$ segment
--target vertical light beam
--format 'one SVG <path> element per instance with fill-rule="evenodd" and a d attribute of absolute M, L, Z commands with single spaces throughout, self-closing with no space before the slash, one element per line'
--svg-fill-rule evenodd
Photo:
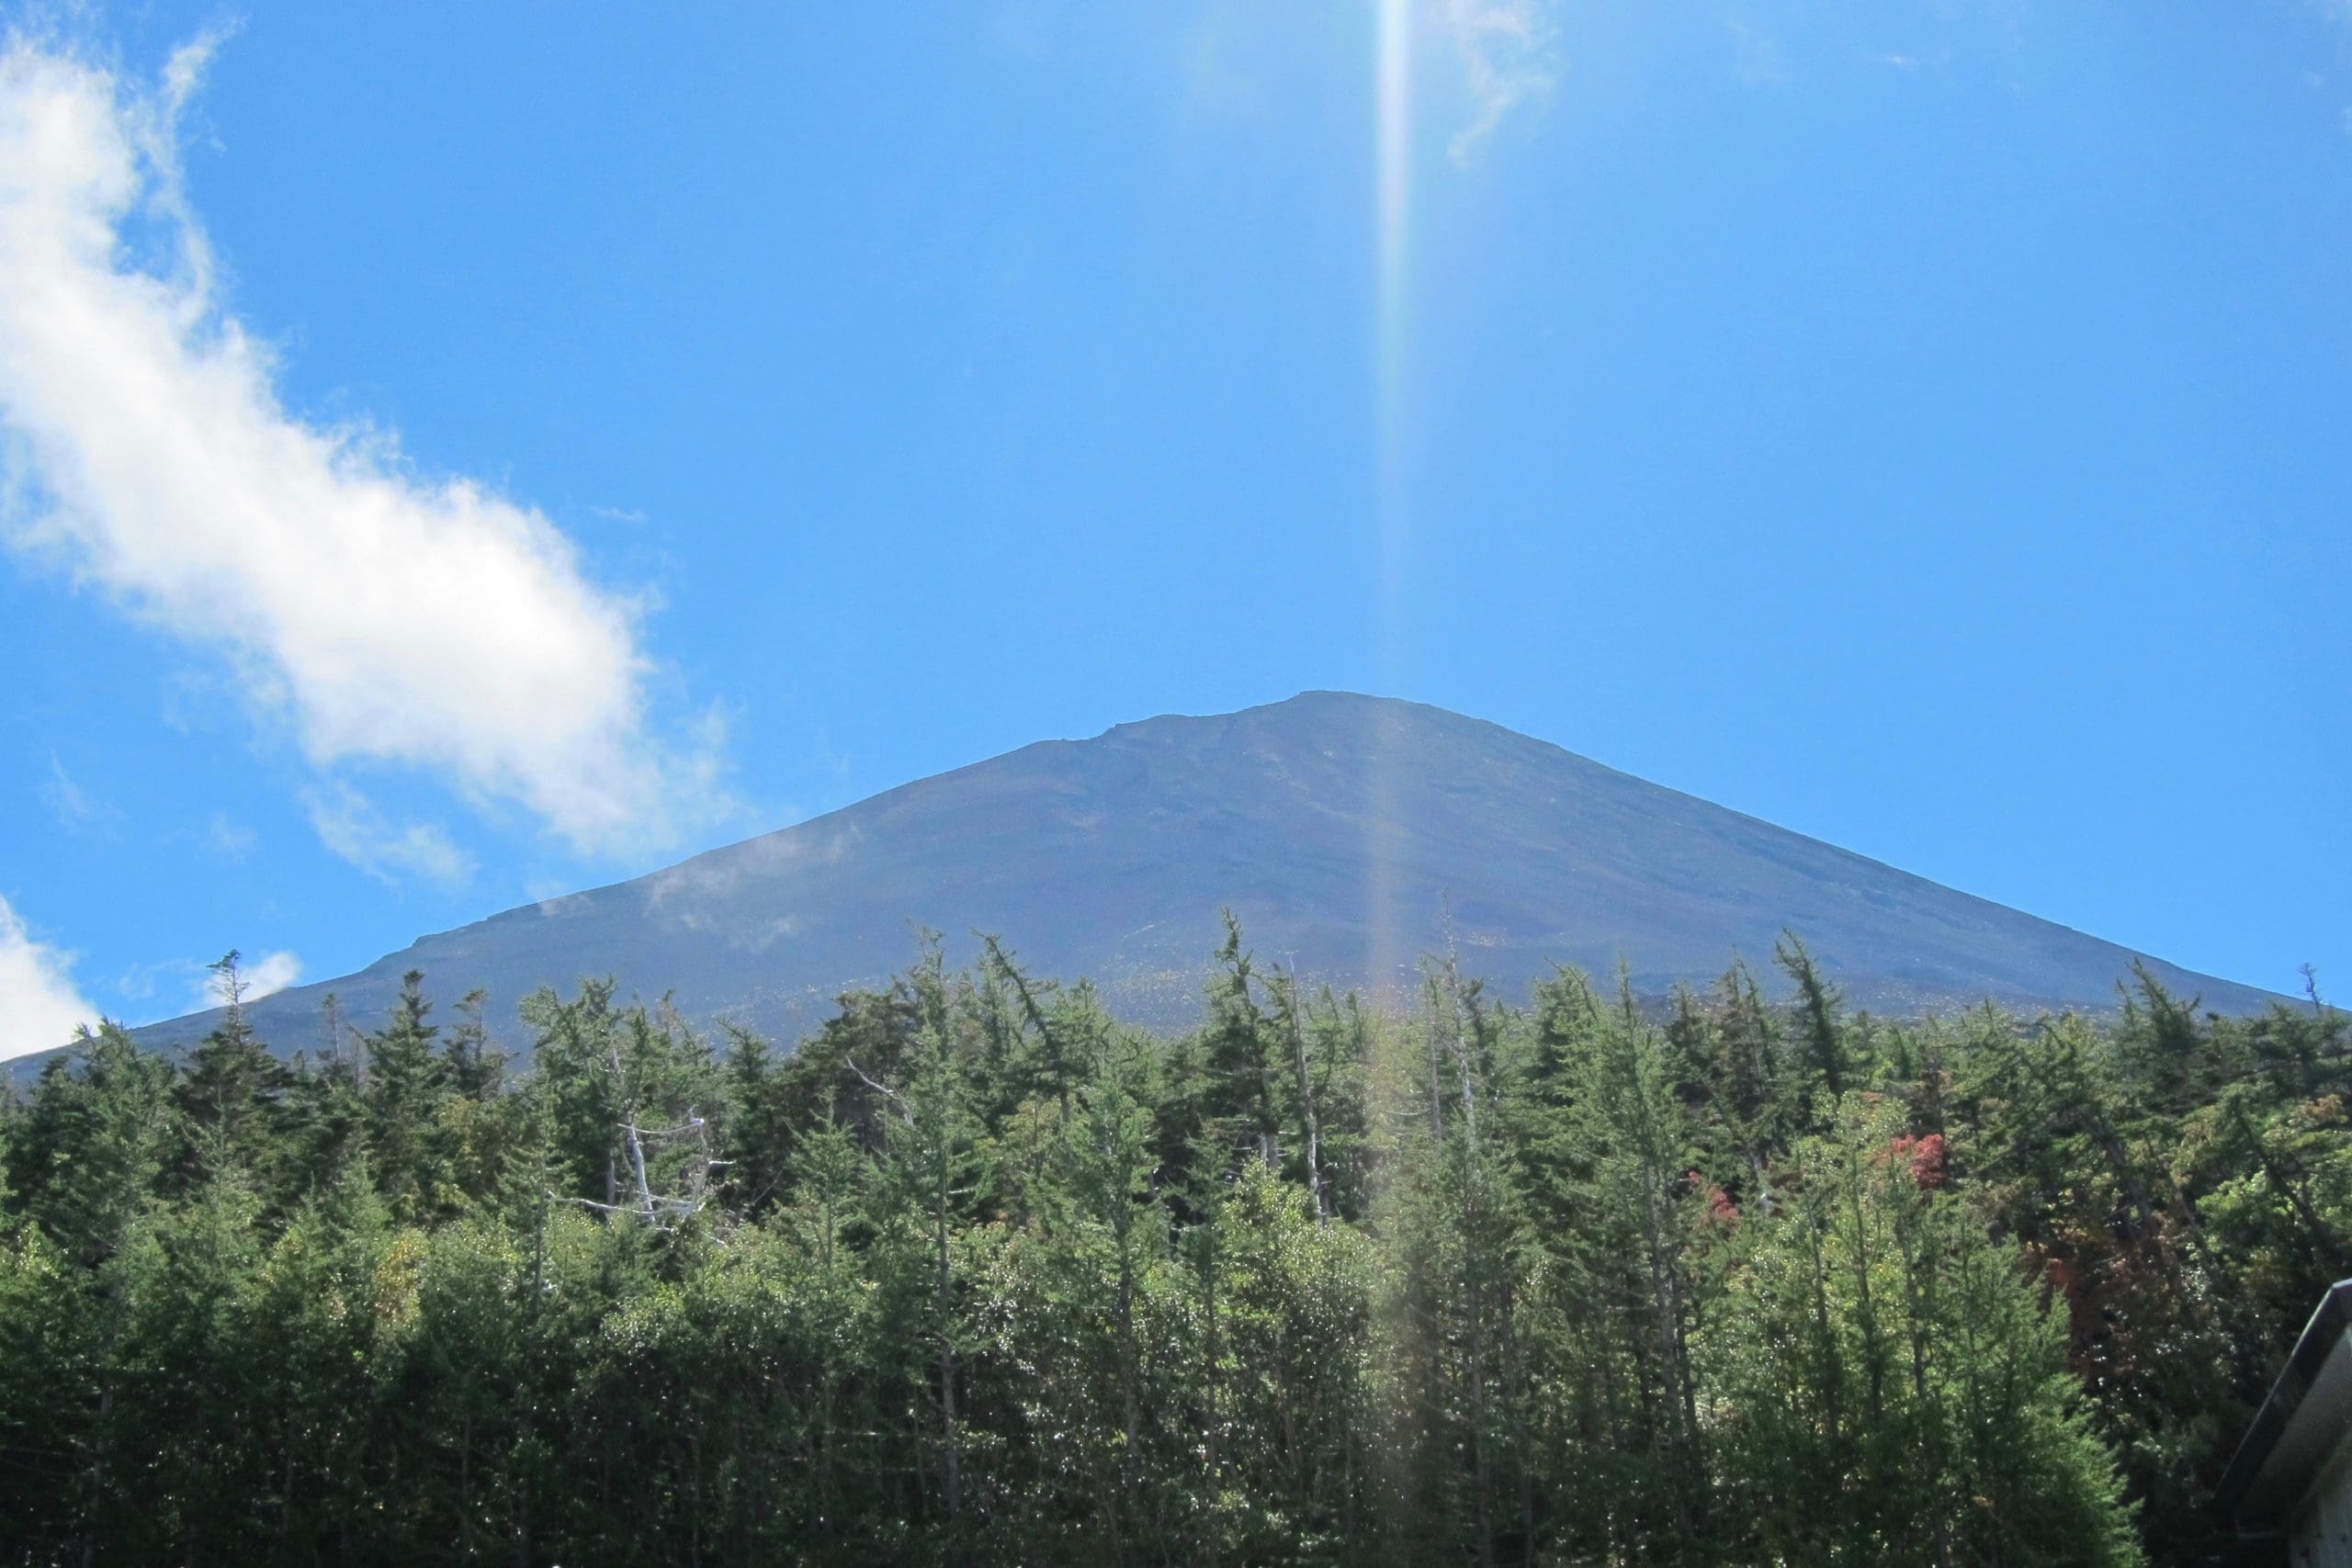
<path fill-rule="evenodd" d="M 1384 681 L 1393 686 L 1398 629 L 1396 619 L 1405 517 L 1401 468 L 1407 310 L 1409 278 L 1408 224 L 1411 180 L 1411 0 L 1379 0 L 1376 103 L 1376 382 L 1377 500 L 1380 562 L 1379 653 Z"/>
<path fill-rule="evenodd" d="M 1392 391 L 1398 365 L 1406 279 L 1408 211 L 1410 190 L 1411 49 L 1410 0 L 1379 0 L 1376 155 L 1379 291 L 1378 302 L 1383 392 Z"/>
<path fill-rule="evenodd" d="M 1408 519 L 1405 474 L 1405 399 L 1411 157 L 1412 0 L 1374 0 L 1378 6 L 1376 77 L 1375 164 L 1376 276 L 1374 337 L 1374 544 L 1376 565 L 1372 642 L 1379 695 L 1393 696 L 1402 688 L 1404 565 Z M 1396 743 L 1389 713 L 1375 708 L 1366 740 L 1368 818 L 1366 895 L 1373 1001 L 1378 1006 L 1384 993 L 1410 995 L 1401 983 L 1405 963 L 1397 916 L 1396 868 L 1401 846 L 1393 756 Z"/>

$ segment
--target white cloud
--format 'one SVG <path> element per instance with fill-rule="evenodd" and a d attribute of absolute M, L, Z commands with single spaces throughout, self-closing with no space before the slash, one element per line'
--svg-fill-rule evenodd
<path fill-rule="evenodd" d="M 76 57 L 17 36 L 0 49 L 0 528 L 21 552 L 62 565 L 143 619 L 227 656 L 247 713 L 285 722 L 334 789 L 349 791 L 337 768 L 384 762 L 429 770 L 478 804 L 517 803 L 579 850 L 650 848 L 718 808 L 714 758 L 651 734 L 636 602 L 590 582 L 571 543 L 541 514 L 464 478 L 427 479 L 405 461 L 390 433 L 306 423 L 279 403 L 270 351 L 224 310 L 204 234 L 180 196 L 175 122 L 210 45 L 181 51 L 157 90 L 143 92 Z M 439 846 L 411 840 L 407 859 L 450 863 Z"/>
<path fill-rule="evenodd" d="M 157 995 L 159 982 L 168 981 L 176 986 L 190 986 L 201 993 L 206 965 L 190 959 L 171 959 L 133 964 L 110 982 L 110 988 L 123 1002 L 146 1003 Z M 139 1021 L 139 1009 L 132 1009 L 124 1015 L 125 1021 Z"/>
<path fill-rule="evenodd" d="M 1439 21 L 1453 42 L 1466 73 L 1474 111 L 1472 120 L 1454 134 L 1448 150 L 1456 164 L 1465 166 L 1475 164 L 1487 141 L 1512 112 L 1540 107 L 1555 87 L 1563 68 L 1557 51 L 1553 0 L 1442 0 Z"/>
<path fill-rule="evenodd" d="M 1774 33 L 1753 25 L 1743 17 L 1735 15 L 1726 21 L 1734 44 L 1734 76 L 1750 85 L 1775 86 L 1787 85 L 1793 79 L 1784 59 L 1781 39 Z"/>
<path fill-rule="evenodd" d="M 294 953 L 277 950 L 247 961 L 241 956 L 237 975 L 243 989 L 243 1001 L 251 1003 L 298 983 L 301 975 L 301 963 Z M 224 976 L 219 971 L 208 968 L 192 1006 L 192 1010 L 202 1010 L 225 1005 L 229 998 Z"/>
<path fill-rule="evenodd" d="M 466 882 L 474 871 L 474 860 L 436 824 L 392 822 L 358 793 L 343 785 L 306 796 L 306 806 L 314 829 L 331 851 L 380 880 L 396 885 L 404 876 L 418 876 L 453 887 Z"/>
<path fill-rule="evenodd" d="M 247 999 L 256 999 L 287 988 L 300 981 L 302 971 L 300 961 L 292 952 L 280 950 L 263 954 L 244 974 L 248 987 Z"/>
<path fill-rule="evenodd" d="M 40 797 L 61 827 L 73 833 L 110 824 L 120 816 L 114 807 L 92 795 L 70 774 L 53 752 L 50 758 L 50 776 L 40 788 Z"/>
<path fill-rule="evenodd" d="M 788 875 L 797 865 L 825 866 L 838 864 L 857 847 L 864 835 L 855 826 L 828 830 L 820 837 L 804 825 L 801 829 L 776 831 L 696 856 L 646 876 L 647 908 L 659 913 L 674 899 L 692 901 L 725 900 L 747 884 L 755 886 Z"/>
<path fill-rule="evenodd" d="M 74 955 L 35 941 L 6 899 L 0 897 L 0 1060 L 68 1044 L 81 1024 L 96 1025 L 99 1013 L 81 994 L 70 976 Z"/>
<path fill-rule="evenodd" d="M 201 840 L 207 850 L 220 859 L 233 863 L 241 862 L 247 858 L 258 845 L 258 836 L 254 829 L 229 818 L 224 812 L 216 810 L 210 816 Z"/>

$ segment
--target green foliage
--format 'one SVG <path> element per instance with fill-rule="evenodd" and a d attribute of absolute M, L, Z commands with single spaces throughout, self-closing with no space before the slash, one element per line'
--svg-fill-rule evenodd
<path fill-rule="evenodd" d="M 1740 1225 L 1732 1279 L 1706 1335 L 1707 1381 L 1718 1403 L 1712 1415 L 1729 1497 L 1717 1507 L 1749 1526 L 1753 1548 L 1770 1560 L 1828 1563 L 2112 1563 L 2136 1561 L 2113 1460 L 2090 1428 L 2081 1391 L 2065 1369 L 2064 1328 L 1963 1198 L 1945 1189 L 1941 1145 L 1908 1137 L 1901 1108 L 1873 1096 L 1848 1095 L 1828 1132 L 1794 1150 L 1791 1180 L 1772 1212 Z"/>
<path fill-rule="evenodd" d="M 948 973 L 934 939 L 887 990 L 857 993 L 790 1052 L 731 1031 L 721 1058 L 673 1015 L 594 983 L 523 1004 L 533 1055 L 510 1071 L 473 997 L 440 1026 L 417 976 L 383 1027 L 288 1066 L 253 1037 L 239 1009 L 184 1063 L 142 1055 L 109 1025 L 0 1110 L 0 1528 L 6 1561 L 512 1562 L 2133 1562 L 2204 1561 L 2217 1546 L 2200 1503 L 2294 1328 L 2352 1244 L 2345 1021 L 2321 1006 L 2220 1021 L 2141 978 L 2113 1021 L 1975 1015 L 1890 1027 L 1847 1015 L 1824 969 L 1791 937 L 1779 951 L 1785 1006 L 1747 968 L 1655 1005 L 1563 972 L 1517 1010 L 1438 959 L 1413 1017 L 1306 988 L 1228 926 L 1209 964 L 1202 1028 L 1163 1040 L 1116 1024 L 1090 987 L 1034 977 L 997 942 L 971 973 Z"/>

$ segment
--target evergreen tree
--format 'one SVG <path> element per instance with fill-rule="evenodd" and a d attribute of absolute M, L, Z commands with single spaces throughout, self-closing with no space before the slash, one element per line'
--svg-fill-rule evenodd
<path fill-rule="evenodd" d="M 2064 1322 L 2042 1309 L 2011 1250 L 1987 1239 L 1980 1220 L 1942 1187 L 1941 1167 L 1922 1159 L 1894 1108 L 1853 1098 L 1843 1104 L 1831 1132 L 1799 1150 L 1800 1179 L 1776 1213 L 1742 1221 L 1739 1286 L 1724 1303 L 1706 1337 L 1711 1392 L 1720 1410 L 1730 1500 L 1716 1514 L 1738 1530 L 1735 1551 L 1770 1560 L 1937 1564 L 2138 1562 L 2113 1461 L 2093 1433 L 2064 1361 Z"/>
<path fill-rule="evenodd" d="M 607 981 L 525 1004 L 534 1055 L 502 1065 L 478 998 L 438 1035 L 420 978 L 364 1036 L 333 1020 L 323 1054 L 280 1066 L 234 1006 L 185 1063 L 144 1054 L 109 1024 L 0 1105 L 0 1513 L 12 1561 L 1290 1561 L 1978 1562 L 2204 1561 L 2219 1549 L 2202 1503 L 2308 1303 L 2352 1244 L 2341 1016 L 2322 1006 L 2220 1020 L 2142 986 L 2120 1019 L 1968 1017 L 1886 1026 L 1851 1016 L 1792 940 L 1792 1000 L 1775 1007 L 1745 968 L 1657 1014 L 1564 971 L 1515 1009 L 1440 955 L 1408 1018 L 1259 968 L 1228 924 L 1200 1030 L 1160 1040 L 1118 1026 L 1091 987 L 1033 977 L 986 940 L 976 969 L 950 973 L 935 940 L 887 987 L 855 993 L 788 1055 L 733 1031 L 724 1063 L 664 1004 L 621 1003 Z"/>
<path fill-rule="evenodd" d="M 177 1098 L 190 1134 L 182 1169 L 191 1183 L 214 1167 L 234 1167 L 250 1173 L 275 1153 L 281 1098 L 289 1082 L 289 1072 L 254 1033 L 244 1015 L 243 1003 L 248 988 L 242 976 L 240 953 L 232 950 L 209 967 L 223 1008 L 221 1019 L 192 1055 L 187 1073 L 177 1087 Z"/>
<path fill-rule="evenodd" d="M 435 1134 L 449 1089 L 447 1066 L 435 1049 L 438 1028 L 426 1021 L 432 1006 L 424 997 L 422 973 L 412 969 L 404 976 L 389 1022 L 366 1039 L 368 1073 L 364 1092 L 372 1163 L 380 1188 L 396 1215 L 415 1217 L 433 1206 L 435 1171 L 442 1163 Z"/>

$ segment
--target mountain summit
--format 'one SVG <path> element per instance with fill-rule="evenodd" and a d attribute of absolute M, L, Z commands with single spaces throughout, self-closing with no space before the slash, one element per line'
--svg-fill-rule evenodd
<path fill-rule="evenodd" d="M 649 997 L 669 991 L 688 1018 L 730 1017 L 787 1038 L 820 1021 L 842 989 L 880 981 L 914 956 L 913 924 L 946 932 L 951 959 L 968 950 L 973 930 L 998 934 L 1036 974 L 1093 978 L 1116 1014 L 1164 1027 L 1193 1019 L 1223 907 L 1233 908 L 1261 959 L 1295 962 L 1305 979 L 1383 993 L 1411 986 L 1419 955 L 1454 942 L 1465 968 L 1513 998 L 1560 963 L 1611 976 L 1622 959 L 1643 993 L 1713 977 L 1737 954 L 1763 967 L 1781 931 L 1795 931 L 1854 1003 L 1886 1014 L 1939 1010 L 1990 998 L 2013 1007 L 2107 1007 L 2135 957 L 2165 982 L 2225 1012 L 2259 1009 L 2268 993 L 2175 966 L 1623 773 L 1492 724 L 1406 701 L 1317 691 L 1227 716 L 1152 717 L 1080 741 L 1047 741 L 918 782 L 631 881 L 520 908 L 422 941 L 353 975 L 276 994 L 249 1008 L 265 1038 L 286 1049 L 314 1043 L 328 991 L 355 1022 L 379 1017 L 411 967 L 445 1000 L 484 987 L 500 1019 L 530 989 L 606 975 Z M 151 1043 L 194 1042 L 211 1023 L 209 1012 L 140 1030 Z"/>

